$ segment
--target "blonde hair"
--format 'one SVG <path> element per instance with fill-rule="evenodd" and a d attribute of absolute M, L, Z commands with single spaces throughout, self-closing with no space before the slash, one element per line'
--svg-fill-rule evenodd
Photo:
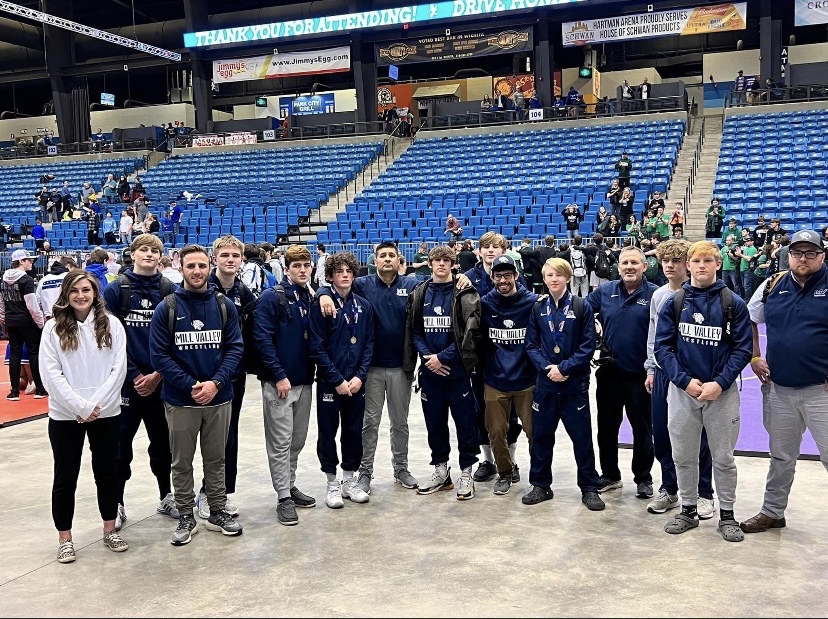
<path fill-rule="evenodd" d="M 130 245 L 130 251 L 134 254 L 139 248 L 146 247 L 159 251 L 157 252 L 163 255 L 163 243 L 160 238 L 152 234 L 147 233 L 143 233 L 134 238 Z"/>
<path fill-rule="evenodd" d="M 573 270 L 571 265 L 568 261 L 561 258 L 554 257 L 548 259 L 544 264 L 542 270 L 544 277 L 548 271 L 553 271 L 559 275 L 564 275 L 567 279 L 571 279 L 573 275 Z"/>
<path fill-rule="evenodd" d="M 686 260 L 687 256 L 688 250 L 691 245 L 689 241 L 682 239 L 673 239 L 663 242 L 658 245 L 656 254 L 659 261 L 672 260 Z"/>
<path fill-rule="evenodd" d="M 478 244 L 480 248 L 491 245 L 493 246 L 502 248 L 505 252 L 507 249 L 507 245 L 505 237 L 498 233 L 492 232 L 488 232 L 480 237 Z"/>
<path fill-rule="evenodd" d="M 224 235 L 214 240 L 212 247 L 212 251 L 215 256 L 221 248 L 228 247 L 239 249 L 240 254 L 244 254 L 244 244 L 239 239 L 232 235 Z"/>
<path fill-rule="evenodd" d="M 709 241 L 696 241 L 688 248 L 687 255 L 687 261 L 698 255 L 700 257 L 706 257 L 710 256 L 714 257 L 718 260 L 721 260 L 721 251 L 716 243 Z"/>

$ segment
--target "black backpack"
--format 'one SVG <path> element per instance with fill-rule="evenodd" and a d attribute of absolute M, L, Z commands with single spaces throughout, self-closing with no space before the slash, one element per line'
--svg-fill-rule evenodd
<path fill-rule="evenodd" d="M 168 312 L 168 329 L 171 336 L 175 331 L 175 324 L 177 317 L 176 313 L 177 307 L 177 302 L 175 294 L 174 293 L 167 295 L 164 299 Z M 227 322 L 228 314 L 226 304 L 227 298 L 223 293 L 216 292 L 215 297 L 221 317 L 222 325 L 222 331 Z"/>
<path fill-rule="evenodd" d="M 255 340 L 254 315 L 257 306 L 261 297 L 256 297 L 254 301 L 250 303 L 244 312 L 240 314 L 242 337 L 244 344 L 244 352 L 242 364 L 245 373 L 256 375 L 261 368 L 261 360 L 259 356 L 258 351 L 254 344 Z M 287 321 L 291 321 L 292 317 L 284 288 L 280 283 L 272 288 L 278 298 L 278 302 L 281 314 L 287 316 Z M 241 286 L 246 286 L 242 282 Z"/>
<path fill-rule="evenodd" d="M 729 288 L 725 287 L 721 292 L 720 297 L 724 319 L 723 332 L 723 336 L 728 340 L 732 340 L 733 314 L 733 305 L 734 307 L 733 293 Z M 686 291 L 682 288 L 677 292 L 673 298 L 673 304 L 675 320 L 677 330 L 686 296 Z"/>
<path fill-rule="evenodd" d="M 594 271 L 597 277 L 604 279 L 610 279 L 611 271 L 610 261 L 605 249 L 602 247 L 598 247 L 595 258 Z"/>
<path fill-rule="evenodd" d="M 119 298 L 120 300 L 118 317 L 123 323 L 131 310 L 131 283 L 129 277 L 122 273 L 114 280 L 118 283 L 119 289 Z M 162 300 L 168 297 L 173 293 L 175 285 L 163 275 L 160 280 L 160 292 Z"/>

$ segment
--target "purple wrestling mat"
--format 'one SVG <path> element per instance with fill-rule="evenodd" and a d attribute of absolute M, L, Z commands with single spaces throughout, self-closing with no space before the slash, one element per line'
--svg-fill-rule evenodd
<path fill-rule="evenodd" d="M 768 457 L 769 442 L 767 433 L 763 425 L 761 384 L 749 365 L 742 371 L 741 388 L 741 404 L 740 408 L 741 416 L 740 432 L 736 447 L 736 455 Z M 810 432 L 806 430 L 803 439 L 801 450 L 801 459 L 819 459 L 819 453 Z M 626 447 L 632 447 L 632 431 L 625 417 L 619 434 L 619 445 Z M 760 325 L 760 343 L 764 354 L 765 347 L 765 326 Z"/>

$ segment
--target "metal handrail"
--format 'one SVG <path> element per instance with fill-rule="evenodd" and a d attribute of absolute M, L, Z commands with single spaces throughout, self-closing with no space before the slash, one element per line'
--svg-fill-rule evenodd
<path fill-rule="evenodd" d="M 684 215 L 684 221 L 687 222 L 690 201 L 692 196 L 696 178 L 700 164 L 701 155 L 705 138 L 705 119 L 703 116 L 699 137 L 696 144 L 690 174 L 687 181 L 683 211 Z"/>
<path fill-rule="evenodd" d="M 151 151 L 155 149 L 157 145 L 154 139 L 129 139 L 123 140 L 90 141 L 74 143 L 60 143 L 55 145 L 57 150 L 56 154 L 49 154 L 48 151 L 36 145 L 17 145 L 0 149 L 0 159 L 14 159 L 41 158 L 82 154 L 84 155 L 114 152 Z"/>
<path fill-rule="evenodd" d="M 813 85 L 781 86 L 770 88 L 761 88 L 756 90 L 736 91 L 732 90 L 725 94 L 723 105 L 723 111 L 730 108 L 737 107 L 772 105 L 784 103 L 828 100 L 828 85 L 822 84 L 811 84 Z M 739 103 L 734 104 L 738 94 Z"/>

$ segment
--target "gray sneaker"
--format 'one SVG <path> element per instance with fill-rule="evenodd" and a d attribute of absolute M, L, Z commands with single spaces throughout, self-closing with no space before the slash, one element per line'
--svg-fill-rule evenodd
<path fill-rule="evenodd" d="M 356 484 L 357 488 L 363 491 L 367 495 L 371 495 L 371 481 L 372 477 L 369 473 L 365 472 L 360 472 Z"/>
<path fill-rule="evenodd" d="M 226 536 L 238 536 L 242 534 L 243 530 L 241 525 L 237 523 L 229 513 L 223 509 L 211 510 L 210 516 L 207 521 L 206 526 L 208 530 L 219 532 Z"/>
<path fill-rule="evenodd" d="M 654 496 L 653 486 L 653 482 L 643 482 L 637 484 L 636 497 L 642 499 L 650 499 Z"/>
<path fill-rule="evenodd" d="M 500 474 L 497 480 L 494 485 L 493 490 L 494 494 L 499 495 L 503 495 L 508 494 L 512 483 L 512 476 L 511 472 L 504 474 Z"/>
<path fill-rule="evenodd" d="M 193 515 L 184 515 L 179 519 L 179 523 L 171 538 L 171 544 L 175 546 L 187 545 L 191 540 L 193 535 L 198 534 L 198 525 Z"/>
<path fill-rule="evenodd" d="M 394 476 L 395 482 L 400 484 L 403 488 L 410 489 L 418 489 L 418 480 L 406 469 L 402 469 L 395 471 Z"/>
<path fill-rule="evenodd" d="M 671 495 L 665 490 L 661 490 L 658 496 L 648 503 L 647 510 L 648 512 L 654 514 L 661 514 L 671 509 L 679 507 L 679 501 L 677 495 Z"/>
<path fill-rule="evenodd" d="M 157 513 L 164 515 L 177 520 L 180 518 L 180 514 L 176 506 L 174 497 L 172 493 L 168 493 L 165 498 L 160 501 L 157 509 Z"/>
<path fill-rule="evenodd" d="M 462 470 L 462 474 L 457 487 L 457 500 L 469 500 L 475 497 L 475 488 L 473 479 L 472 466 Z"/>
<path fill-rule="evenodd" d="M 280 524 L 287 526 L 299 525 L 299 521 L 294 502 L 291 498 L 285 500 L 278 503 L 277 508 L 277 514 Z"/>
<path fill-rule="evenodd" d="M 436 465 L 435 470 L 430 479 L 425 482 L 425 485 L 420 485 L 417 490 L 417 494 L 423 495 L 430 494 L 443 490 L 450 490 L 455 488 L 450 475 L 450 467 L 444 466 Z"/>

